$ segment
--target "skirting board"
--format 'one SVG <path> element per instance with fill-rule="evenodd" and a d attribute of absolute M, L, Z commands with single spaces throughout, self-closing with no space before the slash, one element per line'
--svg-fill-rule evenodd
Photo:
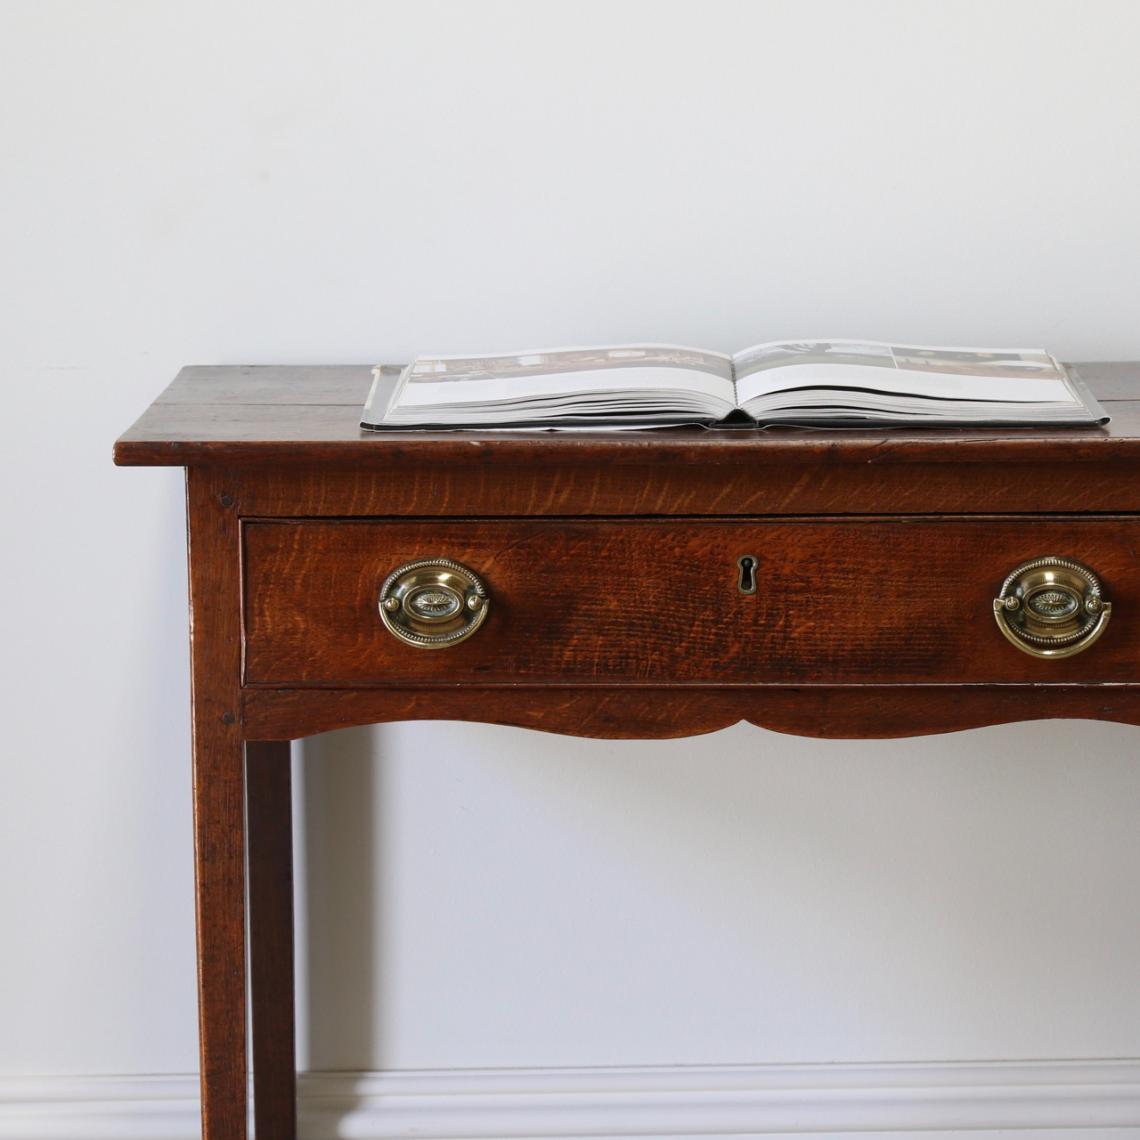
<path fill-rule="evenodd" d="M 720 1137 L 790 1140 L 794 1137 L 923 1140 L 959 1134 L 972 1140 L 1027 1140 L 1026 1131 L 1041 1130 L 1043 1140 L 1140 1140 L 1140 1060 L 872 1065 L 791 1065 L 345 1073 L 309 1073 L 300 1080 L 301 1136 L 306 1140 L 553 1140 L 697 1140 Z M 0 1140 L 194 1140 L 198 1135 L 197 1080 L 191 1076 L 81 1077 L 0 1078 Z"/>

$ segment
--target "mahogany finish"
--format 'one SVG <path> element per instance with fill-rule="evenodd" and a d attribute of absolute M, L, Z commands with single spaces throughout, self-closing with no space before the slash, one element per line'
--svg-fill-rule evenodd
<path fill-rule="evenodd" d="M 189 526 L 195 849 L 204 1138 L 242 1140 L 247 1136 L 246 979 L 247 888 L 256 1131 L 263 1139 L 292 1140 L 296 1133 L 289 740 L 338 727 L 399 719 L 477 720 L 596 737 L 663 737 L 708 732 L 744 719 L 776 730 L 828 737 L 904 736 L 1044 717 L 1083 717 L 1140 724 L 1140 363 L 1075 365 L 1114 419 L 1106 430 L 676 430 L 648 433 L 367 433 L 356 426 L 371 377 L 369 368 L 186 368 L 115 446 L 120 465 L 185 465 Z M 1021 562 L 1047 553 L 1076 558 L 1098 572 L 1115 609 L 1102 639 L 1084 653 L 1064 660 L 1031 659 L 1000 636 L 989 604 L 1006 574 Z M 398 564 L 435 555 L 460 560 L 486 580 L 492 604 L 482 628 L 460 646 L 426 651 L 399 642 L 383 628 L 376 606 L 380 583 Z M 736 559 L 757 557 L 757 593 L 740 594 Z"/>
<path fill-rule="evenodd" d="M 438 719 L 501 724 L 585 737 L 616 739 L 664 739 L 712 732 L 743 721 L 788 734 L 831 739 L 911 737 L 1034 719 L 1077 718 L 1140 724 L 1140 685 L 1057 686 L 854 686 L 623 687 L 499 686 L 492 688 L 402 688 L 335 690 L 247 689 L 244 701 L 246 731 L 265 739 L 285 739 L 351 726 L 396 721 Z"/>
<path fill-rule="evenodd" d="M 294 959 L 291 786 L 290 751 L 288 742 L 250 743 L 246 747 L 247 822 L 250 983 L 253 1055 L 255 1127 L 257 1137 L 293 1137 L 296 1130 L 296 1061 L 294 1015 Z"/>
<path fill-rule="evenodd" d="M 705 519 L 614 521 L 251 522 L 245 526 L 245 684 L 281 687 L 540 682 L 550 684 L 826 684 L 1127 682 L 1135 677 L 1140 599 L 1140 518 L 1053 518 L 1033 523 L 1034 550 L 1083 558 L 1097 568 L 1117 611 L 1095 653 L 1052 661 L 1028 657 L 994 633 L 991 602 L 1007 572 L 1026 558 L 1024 520 L 1001 515 L 980 520 L 850 518 L 806 521 L 716 522 Z M 417 652 L 393 638 L 376 618 L 381 582 L 394 567 L 444 552 L 485 579 L 492 595 L 488 617 L 478 635 L 444 652 Z M 740 593 L 738 557 L 755 556 L 756 593 Z"/>
<path fill-rule="evenodd" d="M 1114 422 L 1100 430 L 850 429 L 673 429 L 648 433 L 503 432 L 363 432 L 357 424 L 372 377 L 369 367 L 274 367 L 186 368 L 116 444 L 115 459 L 121 465 L 178 466 L 202 463 L 299 467 L 343 465 L 381 467 L 407 462 L 455 463 L 465 469 L 504 464 L 532 468 L 535 445 L 541 445 L 542 464 L 600 462 L 625 466 L 698 460 L 702 463 L 755 466 L 865 462 L 1110 461 L 1140 457 L 1140 393 L 1135 364 L 1088 364 L 1072 366 L 1105 404 Z M 394 381 L 398 367 L 388 370 Z"/>
<path fill-rule="evenodd" d="M 246 1041 L 245 857 L 244 733 L 241 718 L 240 546 L 237 514 L 215 470 L 194 468 L 187 473 L 188 555 L 191 613 L 191 653 L 193 784 L 200 1046 L 203 1134 L 208 1139 L 245 1137 L 247 1088 Z"/>

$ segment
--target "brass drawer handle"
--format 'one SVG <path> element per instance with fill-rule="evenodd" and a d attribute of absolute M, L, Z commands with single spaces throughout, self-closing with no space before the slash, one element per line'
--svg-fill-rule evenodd
<path fill-rule="evenodd" d="M 1067 558 L 1046 556 L 1021 564 L 1006 578 L 993 602 L 994 615 L 1000 630 L 1010 642 L 1029 655 L 1044 658 L 1059 658 L 1072 656 L 1088 648 L 1100 637 L 1109 622 L 1112 606 L 1103 596 L 1102 586 L 1096 575 L 1083 564 Z"/>
<path fill-rule="evenodd" d="M 472 635 L 485 620 L 490 602 L 487 590 L 481 579 L 466 566 L 445 558 L 434 558 L 404 564 L 387 576 L 380 589 L 379 611 L 385 627 L 404 643 L 421 648 L 443 648 L 457 644 Z"/>

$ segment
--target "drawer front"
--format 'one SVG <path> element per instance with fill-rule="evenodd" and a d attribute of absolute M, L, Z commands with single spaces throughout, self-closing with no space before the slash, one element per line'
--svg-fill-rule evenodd
<path fill-rule="evenodd" d="M 439 521 L 249 521 L 244 524 L 245 683 L 286 687 L 453 683 L 692 684 L 770 684 L 1140 682 L 1136 615 L 1140 608 L 1140 520 L 1129 518 L 866 518 L 759 521 L 649 520 Z M 1058 659 L 1032 658 L 1003 637 L 994 619 L 993 600 L 1007 575 L 1020 564 L 1044 554 L 1077 559 L 1097 573 L 1114 608 L 1102 637 L 1079 655 Z M 439 557 L 462 563 L 483 579 L 490 598 L 485 620 L 470 638 L 432 651 L 404 643 L 385 627 L 377 607 L 382 583 L 401 564 Z M 742 593 L 739 559 L 755 558 L 755 592 Z"/>

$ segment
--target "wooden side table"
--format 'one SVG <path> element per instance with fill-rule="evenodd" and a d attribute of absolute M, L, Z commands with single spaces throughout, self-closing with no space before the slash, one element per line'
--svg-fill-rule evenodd
<path fill-rule="evenodd" d="M 898 737 L 1050 716 L 1140 722 L 1140 363 L 1076 365 L 1113 418 L 1107 430 L 685 431 L 613 434 L 370 434 L 356 426 L 371 376 L 368 367 L 186 367 L 115 446 L 116 463 L 187 468 L 200 1029 L 204 1138 L 243 1140 L 247 1129 L 246 970 L 251 986 L 255 1129 L 263 1140 L 295 1136 L 295 1089 L 289 740 L 340 727 L 401 719 L 462 718 L 596 737 L 669 737 L 711 731 L 742 720 L 788 732 L 833 737 Z"/>

